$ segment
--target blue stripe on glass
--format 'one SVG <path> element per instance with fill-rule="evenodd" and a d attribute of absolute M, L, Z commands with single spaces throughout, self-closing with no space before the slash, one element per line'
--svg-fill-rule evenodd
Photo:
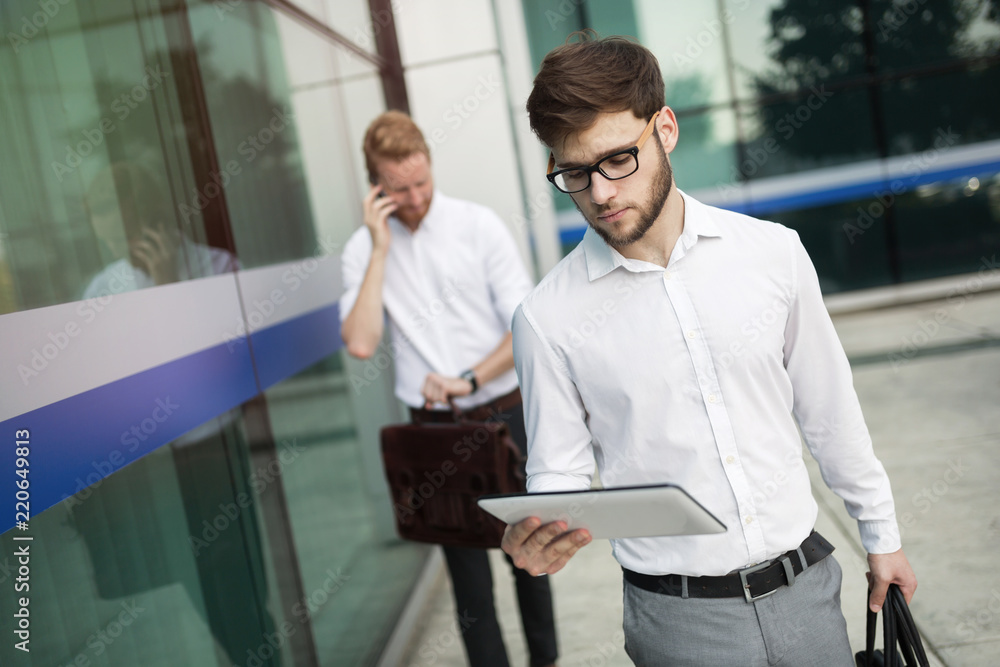
<path fill-rule="evenodd" d="M 343 344 L 339 333 L 340 325 L 338 304 L 332 304 L 251 334 L 253 353 L 261 388 L 265 390 L 284 379 L 304 369 L 336 351 Z"/>
<path fill-rule="evenodd" d="M 258 393 L 331 354 L 341 346 L 338 309 L 335 303 L 252 334 L 251 338 L 259 386 L 246 339 L 233 340 L 45 406 L 0 423 L 0 429 L 5 445 L 0 450 L 0 469 L 13 471 L 7 482 L 13 500 L 16 464 L 15 431 L 28 430 L 30 515 L 35 516 L 205 422 L 249 400 Z M 0 515 L 0 534 L 16 527 L 13 510 Z"/>

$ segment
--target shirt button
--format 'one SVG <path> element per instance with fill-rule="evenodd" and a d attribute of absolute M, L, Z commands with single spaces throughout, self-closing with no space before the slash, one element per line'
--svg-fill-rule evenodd
<path fill-rule="evenodd" d="M 713 403 L 717 402 L 717 398 L 715 394 L 709 394 L 707 398 L 708 402 Z"/>
<path fill-rule="evenodd" d="M 748 525 L 752 523 L 753 521 L 753 517 L 749 516 L 748 515 L 745 519 L 745 523 Z"/>
<path fill-rule="evenodd" d="M 664 271 L 663 275 L 663 279 L 668 281 L 671 280 L 672 276 L 670 272 L 668 271 Z"/>
<path fill-rule="evenodd" d="M 735 463 L 735 457 L 731 455 L 730 455 L 726 457 L 726 463 L 731 464 Z"/>
<path fill-rule="evenodd" d="M 688 332 L 687 335 L 689 339 L 695 339 L 696 337 L 696 332 L 692 330 Z"/>

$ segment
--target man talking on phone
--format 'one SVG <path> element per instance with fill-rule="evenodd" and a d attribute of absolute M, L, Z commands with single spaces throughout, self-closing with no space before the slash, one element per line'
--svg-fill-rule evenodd
<path fill-rule="evenodd" d="M 415 421 L 441 421 L 451 418 L 450 400 L 474 419 L 499 419 L 505 422 L 523 454 L 526 444 L 521 400 L 513 365 L 510 323 L 515 307 L 533 286 L 508 229 L 491 209 L 446 196 L 434 188 L 428 147 L 417 125 L 403 112 L 389 111 L 376 118 L 367 129 L 363 145 L 371 186 L 363 204 L 364 224 L 349 240 L 342 255 L 345 292 L 340 300 L 341 332 L 349 353 L 363 360 L 372 356 L 382 341 L 384 322 L 388 322 L 395 357 L 397 398 L 410 406 Z M 445 546 L 444 550 L 467 655 L 472 667 L 505 667 L 509 664 L 494 607 L 492 575 L 486 549 Z M 509 555 L 532 667 L 553 665 L 558 654 L 549 581 L 514 567 Z"/>
<path fill-rule="evenodd" d="M 794 230 L 702 204 L 674 186 L 670 155 L 682 137 L 674 114 L 665 104 L 664 81 L 653 53 L 626 38 L 596 39 L 586 34 L 546 55 L 527 103 L 531 128 L 550 151 L 546 177 L 570 197 L 590 224 L 583 240 L 518 307 L 513 324 L 515 359 L 524 397 L 529 446 L 527 467 L 529 492 L 589 489 L 596 464 L 606 487 L 667 483 L 680 485 L 729 528 L 721 534 L 612 540 L 613 552 L 623 569 L 625 649 L 638 665 L 849 666 L 854 664 L 840 607 L 841 572 L 829 543 L 812 530 L 818 513 L 803 458 L 799 429 L 828 486 L 844 500 L 868 553 L 871 608 L 881 607 L 889 584 L 897 583 L 908 601 L 917 581 L 902 551 L 889 480 L 875 454 L 853 385 L 850 366 L 822 300 L 817 274 Z M 591 538 L 587 531 L 530 518 L 508 528 L 502 545 L 518 565 L 536 574 L 557 572 Z"/>

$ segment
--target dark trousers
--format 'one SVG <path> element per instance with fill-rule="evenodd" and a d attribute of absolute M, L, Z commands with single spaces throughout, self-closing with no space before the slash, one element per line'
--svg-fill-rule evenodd
<path fill-rule="evenodd" d="M 460 629 L 471 667 L 508 667 L 509 663 L 496 615 L 493 593 L 493 580 L 487 549 L 443 547 L 453 587 Z M 530 654 L 530 666 L 539 667 L 554 663 L 557 657 L 557 643 L 549 579 L 547 576 L 535 577 L 515 566 L 511 558 L 504 554 L 513 571 L 522 624 Z M 522 451 L 526 453 L 526 438 L 522 406 L 517 406 L 497 414 L 508 426 L 514 440 Z"/>

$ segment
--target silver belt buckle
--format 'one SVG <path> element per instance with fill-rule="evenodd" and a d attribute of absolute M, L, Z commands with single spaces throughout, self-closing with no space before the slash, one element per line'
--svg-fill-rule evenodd
<path fill-rule="evenodd" d="M 771 566 L 774 562 L 764 562 L 752 567 L 739 571 L 739 575 L 745 598 L 748 604 L 775 594 L 780 587 L 780 585 L 774 589 L 758 596 L 751 596 L 747 575 L 767 568 Z M 786 555 L 777 560 L 783 565 L 788 587 L 794 586 L 795 575 L 790 560 Z"/>

